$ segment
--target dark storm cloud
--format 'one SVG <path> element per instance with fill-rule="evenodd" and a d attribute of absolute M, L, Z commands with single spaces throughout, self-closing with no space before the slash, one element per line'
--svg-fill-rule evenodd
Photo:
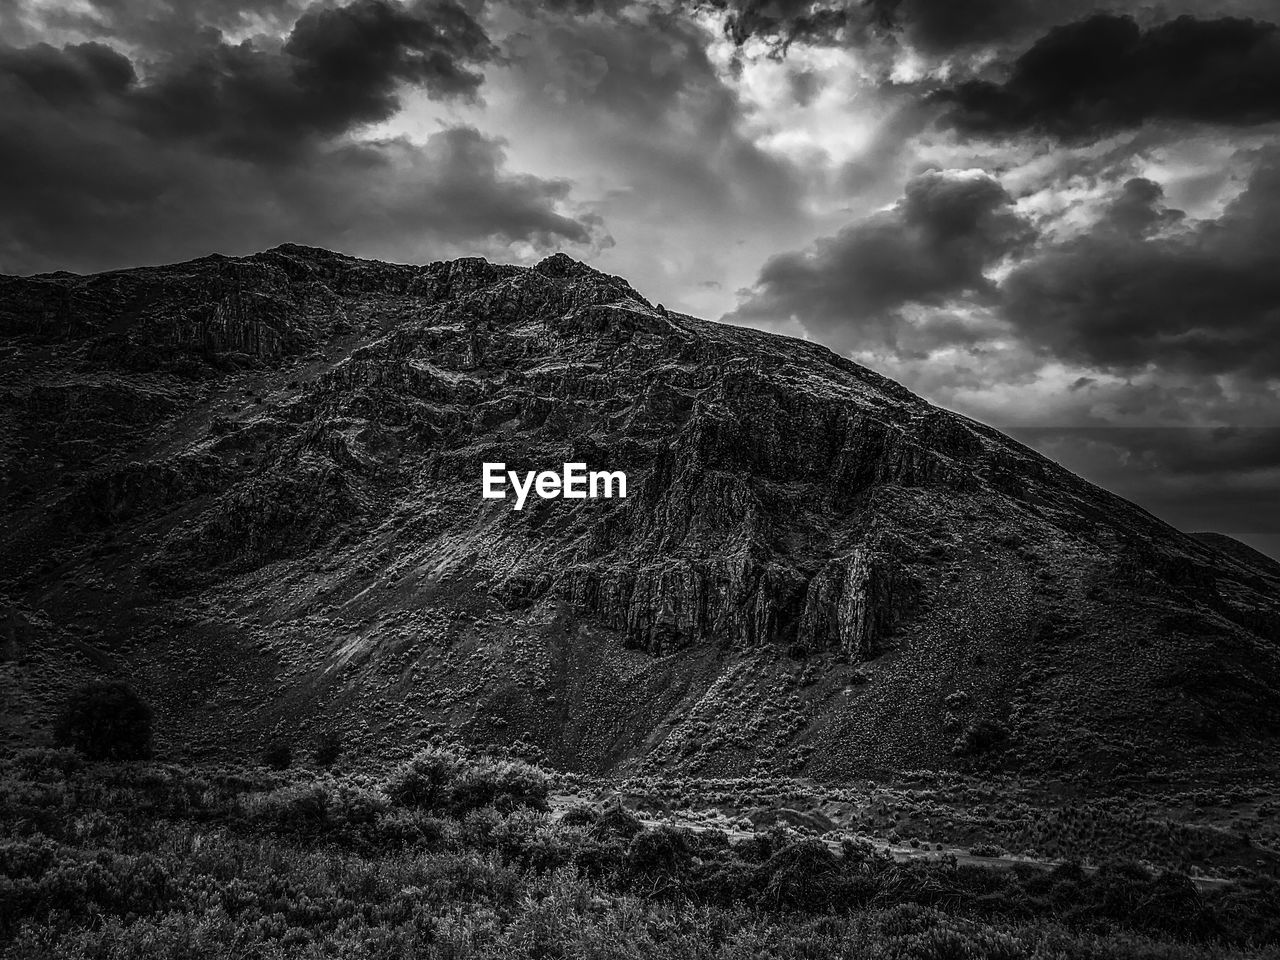
<path fill-rule="evenodd" d="M 399 88 L 408 83 L 441 98 L 474 96 L 482 80 L 475 68 L 491 58 L 494 50 L 483 28 L 462 8 L 450 0 L 406 6 L 387 0 L 356 0 L 346 6 L 317 8 L 301 15 L 280 47 L 252 41 L 230 44 L 218 32 L 206 33 L 199 48 L 158 63 L 140 83 L 129 59 L 100 42 L 70 45 L 60 50 L 43 43 L 24 48 L 0 47 L 0 82 L 7 81 L 17 95 L 29 94 L 58 107 L 77 101 L 115 112 L 123 121 L 160 140 L 203 139 L 234 152 L 271 154 L 303 147 L 311 137 L 334 137 L 358 126 L 387 119 L 400 107 Z"/>
<path fill-rule="evenodd" d="M 355 127 L 388 119 L 399 107 L 399 87 L 410 83 L 440 98 L 474 96 L 482 78 L 474 68 L 491 57 L 493 49 L 482 27 L 460 7 L 448 0 L 408 7 L 385 0 L 359 0 L 347 6 L 315 9 L 301 15 L 279 50 L 251 42 L 228 44 L 216 33 L 189 55 L 162 64 L 144 83 L 103 87 L 97 92 L 116 101 L 110 106 L 127 114 L 138 128 L 160 140 L 192 139 L 206 141 L 212 149 L 258 158 L 279 157 L 306 149 L 312 139 L 338 136 Z M 51 64 L 47 75 L 24 80 L 39 95 L 51 79 L 70 72 L 70 64 L 59 72 Z M 71 61 L 74 47 L 63 58 Z"/>
<path fill-rule="evenodd" d="M 61 30 L 173 52 L 197 40 L 202 30 L 237 31 L 248 29 L 280 28 L 282 33 L 307 4 L 307 0 L 88 0 L 78 4 L 38 5 L 27 0 L 8 0 L 15 9 L 14 19 L 33 24 L 40 30 Z"/>
<path fill-rule="evenodd" d="M 1057 0 L 1053 4 L 1040 0 L 871 0 L 862 5 L 871 11 L 877 22 L 902 33 L 915 47 L 930 53 L 945 53 L 969 47 L 1015 42 L 1050 23 L 1066 19 L 1095 5 L 1087 0 Z"/>
<path fill-rule="evenodd" d="M 878 38 L 903 40 L 927 53 L 943 53 L 989 45 L 1002 45 L 1027 39 L 1048 26 L 1089 11 L 1097 5 L 1087 0 L 1057 0 L 1052 4 L 1031 0 L 848 0 L 844 2 L 814 2 L 810 0 L 712 0 L 707 5 L 727 11 L 727 31 L 737 43 L 756 36 L 785 43 L 798 42 L 859 44 Z"/>
<path fill-rule="evenodd" d="M 98 269 L 218 251 L 241 252 L 292 239 L 373 255 L 420 257 L 455 249 L 450 245 L 519 242 L 542 246 L 589 242 L 602 234 L 597 217 L 566 217 L 558 209 L 568 195 L 569 183 L 513 174 L 506 169 L 504 145 L 467 127 L 444 130 L 417 146 L 399 138 L 363 142 L 352 135 L 398 111 L 400 90 L 409 85 L 440 99 L 473 97 L 481 80 L 477 70 L 494 52 L 487 35 L 462 7 L 450 2 L 402 5 L 381 0 L 361 0 L 343 7 L 319 7 L 302 14 L 283 41 L 227 42 L 215 31 L 166 58 L 134 62 L 102 43 L 0 47 L 0 239 L 0 270 Z"/>
<path fill-rule="evenodd" d="M 7 78 L 20 91 L 32 94 L 55 106 L 95 102 L 101 97 L 116 97 L 126 94 L 137 78 L 131 61 L 108 46 L 94 41 L 58 49 L 43 43 L 24 48 L 0 48 L 0 78 Z"/>
<path fill-rule="evenodd" d="M 1204 12 L 1203 0 L 1167 0 L 1157 7 L 1139 0 L 907 0 L 702 0 L 693 4 L 725 12 L 728 36 L 740 44 L 753 37 L 788 45 L 795 42 L 859 45 L 878 40 L 901 41 L 926 54 L 941 55 L 971 52 L 985 48 L 1022 47 L 1052 27 L 1067 24 L 1095 13 L 1130 14 L 1151 20 Z M 1213 6 L 1217 15 L 1268 18 L 1274 13 L 1274 0 L 1219 0 Z"/>
<path fill-rule="evenodd" d="M 1099 223 L 1080 237 L 1048 247 L 1015 269 L 1002 285 L 1004 313 L 1022 339 L 1045 355 L 1119 373 L 1149 366 L 1211 375 L 1233 372 L 1260 377 L 1280 375 L 1280 163 L 1274 155 L 1258 165 L 1245 191 L 1231 202 L 1220 218 L 1169 231 L 1182 217 L 1163 207 L 1158 187 L 1146 181 L 1131 182 Z"/>
<path fill-rule="evenodd" d="M 1245 190 L 1215 220 L 1190 221 L 1164 204 L 1162 187 L 1142 177 L 1127 181 L 1091 227 L 1062 241 L 1041 240 L 1034 245 L 1030 224 L 1014 210 L 1009 196 L 994 179 L 928 174 L 909 183 L 904 199 L 891 210 L 862 220 L 804 251 L 775 255 L 764 265 L 753 288 L 727 320 L 784 322 L 793 317 L 812 333 L 839 346 L 857 341 L 863 348 L 897 343 L 896 330 L 905 329 L 897 312 L 905 303 L 936 307 L 962 300 L 994 311 L 1002 321 L 999 333 L 1012 336 L 1043 361 L 1057 361 L 1121 375 L 1151 368 L 1195 375 L 1239 374 L 1253 379 L 1280 375 L 1280 156 L 1272 153 L 1259 160 Z M 941 319 L 928 328 L 932 346 L 972 344 L 975 328 Z M 987 278 L 989 269 L 1010 255 L 1021 258 L 998 285 Z"/>
<path fill-rule="evenodd" d="M 1121 192 L 1110 204 L 1096 226 L 1095 232 L 1116 231 L 1125 236 L 1139 238 L 1171 227 L 1184 219 L 1184 212 L 1167 208 L 1164 204 L 1164 191 L 1160 184 L 1146 178 L 1133 178 L 1125 183 Z"/>
<path fill-rule="evenodd" d="M 815 3 L 804 0 L 708 0 L 705 6 L 727 13 L 726 32 L 739 45 L 754 36 L 789 43 L 794 41 L 831 42 L 847 30 L 865 26 L 869 19 L 847 3 Z"/>
<path fill-rule="evenodd" d="M 1153 121 L 1185 121 L 1246 126 L 1280 120 L 1280 27 L 1259 21 L 1233 18 L 1209 20 L 1182 17 L 1144 29 L 1130 16 L 1100 15 L 1052 29 L 1016 60 L 1005 82 L 970 81 L 937 96 L 948 108 L 948 122 L 966 134 L 1044 133 L 1066 139 L 1091 139 Z"/>
<path fill-rule="evenodd" d="M 312 244 L 385 259 L 427 259 L 488 251 L 486 244 L 528 243 L 540 249 L 599 241 L 603 231 L 596 216 L 566 216 L 556 210 L 571 188 L 568 182 L 512 173 L 507 169 L 503 145 L 471 128 L 453 128 L 434 134 L 422 145 L 397 140 L 337 145 L 309 154 L 305 163 L 291 166 L 255 164 L 200 152 L 182 145 L 157 150 L 153 141 L 115 128 L 55 127 L 17 122 L 0 125 L 0 156 L 21 155 L 21 163 L 6 164 L 6 176 L 0 180 L 0 272 L 30 273 L 65 268 L 86 271 L 187 258 L 211 252 L 244 253 L 301 238 Z"/>
<path fill-rule="evenodd" d="M 909 181 L 902 200 L 893 208 L 859 222 L 801 252 L 776 255 L 765 264 L 743 304 L 725 319 L 738 322 L 796 319 L 819 338 L 846 344 L 853 336 L 892 336 L 894 311 L 909 303 L 942 305 L 959 298 L 991 299 L 997 290 L 985 272 L 1007 256 L 1023 248 L 1033 238 L 1029 224 L 1013 209 L 1011 197 L 999 183 L 987 176 L 958 176 L 930 171 Z M 950 326 L 948 335 L 964 335 L 961 327 Z"/>
<path fill-rule="evenodd" d="M 404 7 L 381 0 L 363 0 L 345 7 L 323 8 L 304 14 L 297 22 L 284 46 L 284 53 L 295 59 L 294 76 L 305 102 L 327 99 L 339 122 L 351 117 L 358 120 L 386 118 L 397 106 L 393 86 L 397 80 L 418 85 L 441 97 L 474 94 L 482 79 L 467 66 L 487 60 L 493 52 L 485 31 L 462 7 L 450 1 Z"/>

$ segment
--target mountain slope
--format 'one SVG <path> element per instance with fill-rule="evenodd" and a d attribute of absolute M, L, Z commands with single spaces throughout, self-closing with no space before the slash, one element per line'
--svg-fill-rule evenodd
<path fill-rule="evenodd" d="M 989 428 L 931 406 L 898 385 L 812 344 L 668 313 L 626 285 L 559 254 L 530 269 L 470 260 L 401 267 L 288 245 L 262 254 L 80 277 L 63 274 L 0 280 L 6 516 L 0 571 L 11 605 L 0 666 L 10 739 L 39 737 L 50 706 L 74 680 L 105 670 L 131 676 L 158 705 L 169 750 L 194 753 L 237 750 L 334 722 L 367 751 L 394 751 L 434 731 L 453 730 L 476 742 L 530 742 L 565 767 L 741 773 L 755 768 L 837 778 L 872 769 L 964 764 L 1112 771 L 1193 764 L 1211 769 L 1264 756 L 1280 727 L 1280 581 L 1160 522 Z M 627 499 L 484 501 L 480 465 L 490 460 L 523 472 L 575 461 L 628 474 Z"/>
<path fill-rule="evenodd" d="M 1280 562 L 1232 536 L 1214 532 L 1198 531 L 1191 534 L 1195 538 L 1213 547 L 1248 568 L 1266 577 L 1280 576 Z"/>

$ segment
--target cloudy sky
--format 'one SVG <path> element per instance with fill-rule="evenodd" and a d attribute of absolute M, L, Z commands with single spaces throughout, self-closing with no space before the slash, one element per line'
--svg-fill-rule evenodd
<path fill-rule="evenodd" d="M 0 0 L 0 272 L 87 271 L 262 249 L 288 240 L 409 263 L 473 254 L 526 263 L 559 249 L 627 279 L 668 308 L 813 339 L 899 380 L 936 403 L 996 425 L 1185 529 L 1230 532 L 1280 557 L 1280 32 L 1277 0 L 849 0 L 843 3 L 742 0 L 420 0 Z"/>

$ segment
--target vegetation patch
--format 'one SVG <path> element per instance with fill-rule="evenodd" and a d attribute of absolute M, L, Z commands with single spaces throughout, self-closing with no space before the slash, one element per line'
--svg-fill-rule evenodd
<path fill-rule="evenodd" d="M 593 957 L 716 958 L 807 957 L 942 958 L 1269 957 L 1280 940 L 1280 883 L 1258 875 L 1215 890 L 1199 889 L 1183 874 L 1116 862 L 1091 871 L 1069 863 L 1053 871 L 980 869 L 951 861 L 901 862 L 852 839 L 836 847 L 777 828 L 740 842 L 725 831 L 647 825 L 621 805 L 576 804 L 561 818 L 550 808 L 554 791 L 572 787 L 565 779 L 528 764 L 433 748 L 388 773 L 339 776 L 324 770 L 92 763 L 66 750 L 27 750 L 0 762 L 0 958 L 152 957 Z"/>

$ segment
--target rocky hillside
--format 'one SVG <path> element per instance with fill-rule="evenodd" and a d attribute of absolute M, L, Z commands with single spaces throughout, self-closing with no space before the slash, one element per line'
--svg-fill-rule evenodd
<path fill-rule="evenodd" d="M 1223 768 L 1265 757 L 1280 730 L 1280 579 L 1275 568 L 1181 533 L 987 427 L 933 407 L 895 383 L 809 343 L 674 315 L 628 286 L 559 254 L 529 269 L 469 259 L 402 267 L 287 245 L 262 254 L 108 273 L 0 279 L 0 437 L 5 465 L 0 580 L 7 610 L 0 640 L 0 709 L 10 743 L 44 737 L 51 706 L 72 683 L 102 672 L 129 677 L 156 703 L 166 752 L 190 756 L 254 749 L 271 734 L 301 738 L 332 724 L 365 752 L 395 752 L 446 729 L 479 743 L 525 743 L 571 769 L 741 774 L 756 769 L 834 779 L 887 768 L 957 765 L 1122 773 L 1150 768 Z M 480 496 L 482 462 L 525 472 L 576 461 L 628 474 L 627 499 L 530 500 L 522 511 Z"/>

